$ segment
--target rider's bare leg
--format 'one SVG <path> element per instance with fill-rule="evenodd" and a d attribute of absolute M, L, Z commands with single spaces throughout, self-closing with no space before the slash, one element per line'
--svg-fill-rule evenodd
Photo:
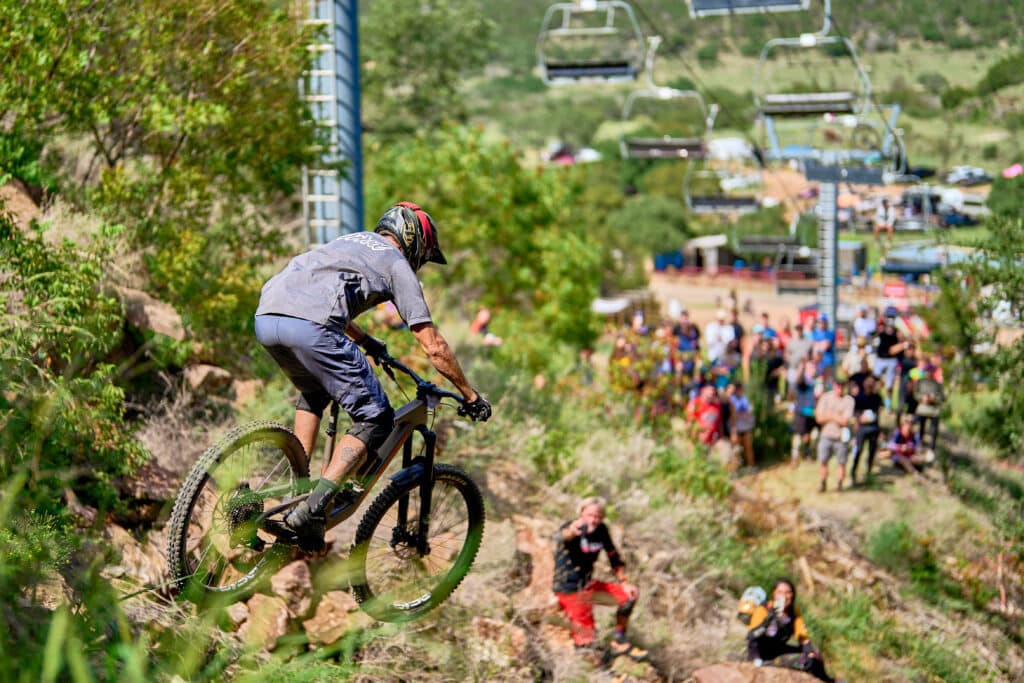
<path fill-rule="evenodd" d="M 317 415 L 297 408 L 295 417 L 294 432 L 306 452 L 308 461 L 314 449 L 321 418 Z"/>
<path fill-rule="evenodd" d="M 358 438 L 349 434 L 345 434 L 338 440 L 330 461 L 322 470 L 322 477 L 336 483 L 340 483 L 348 474 L 356 469 L 363 461 L 367 453 L 366 445 Z"/>

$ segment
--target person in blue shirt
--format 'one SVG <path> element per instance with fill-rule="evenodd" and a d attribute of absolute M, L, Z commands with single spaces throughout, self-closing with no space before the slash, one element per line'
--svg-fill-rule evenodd
<path fill-rule="evenodd" d="M 834 367 L 834 359 L 835 332 L 829 328 L 829 321 L 827 315 L 822 315 L 818 320 L 812 334 L 813 350 L 821 353 L 822 357 L 822 365 L 825 367 Z"/>

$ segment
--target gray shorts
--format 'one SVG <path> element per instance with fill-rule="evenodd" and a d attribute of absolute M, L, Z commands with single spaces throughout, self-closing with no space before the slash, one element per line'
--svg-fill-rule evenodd
<path fill-rule="evenodd" d="M 388 399 L 364 354 L 343 332 L 301 319 L 276 315 L 260 315 L 255 317 L 255 332 L 257 338 L 288 376 L 301 394 L 297 407 L 320 415 L 333 398 L 355 422 L 369 421 L 392 409 Z"/>
<path fill-rule="evenodd" d="M 820 435 L 817 448 L 818 463 L 826 464 L 834 454 L 839 465 L 845 465 L 847 461 L 848 451 L 848 444 L 839 439 L 832 439 Z"/>

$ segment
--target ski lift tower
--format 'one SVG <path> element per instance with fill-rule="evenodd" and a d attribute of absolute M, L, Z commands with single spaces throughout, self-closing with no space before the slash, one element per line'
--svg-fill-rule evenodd
<path fill-rule="evenodd" d="M 307 0 L 309 10 L 303 24 L 317 28 L 317 36 L 308 47 L 313 54 L 312 68 L 304 74 L 299 84 L 300 94 L 309 107 L 314 122 L 326 139 L 326 145 L 321 148 L 321 164 L 304 167 L 302 180 L 303 216 L 307 243 L 323 244 L 345 234 L 363 230 L 363 201 L 360 90 L 358 45 L 358 0 Z M 344 173 L 339 172 L 340 163 L 344 163 Z"/>
<path fill-rule="evenodd" d="M 825 156 L 824 163 L 811 160 L 804 161 L 804 173 L 808 181 L 816 181 L 820 183 L 817 213 L 819 226 L 818 239 L 818 277 L 817 300 L 819 314 L 827 314 L 833 330 L 837 324 L 838 292 L 838 199 L 840 183 L 856 185 L 881 185 L 885 183 L 885 172 L 880 168 L 840 165 L 838 158 Z"/>

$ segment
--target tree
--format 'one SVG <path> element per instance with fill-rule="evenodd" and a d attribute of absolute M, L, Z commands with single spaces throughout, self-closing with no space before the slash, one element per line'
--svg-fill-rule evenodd
<path fill-rule="evenodd" d="M 444 119 L 460 121 L 465 115 L 460 87 L 466 74 L 482 67 L 491 52 L 491 36 L 495 26 L 482 14 L 479 4 L 471 0 L 432 0 L 428 2 L 409 2 L 405 0 L 375 0 L 367 4 L 360 23 L 363 70 L 363 99 L 368 127 L 379 133 L 396 133 L 434 127 Z"/>
<path fill-rule="evenodd" d="M 996 404 L 982 405 L 963 421 L 977 437 L 995 446 L 1003 455 L 1018 457 L 1024 447 L 1024 336 L 1002 334 L 1004 328 L 1020 321 L 1024 309 L 1024 220 L 1018 217 L 993 219 L 988 235 L 978 247 L 975 257 L 968 262 L 947 267 L 941 300 L 930 320 L 933 327 L 932 342 L 957 351 L 959 360 L 954 370 L 954 381 L 969 388 L 979 379 L 998 393 Z"/>
<path fill-rule="evenodd" d="M 516 326 L 517 345 L 534 348 L 540 353 L 529 357 L 529 364 L 543 363 L 543 345 L 551 343 L 590 344 L 597 333 L 589 307 L 598 290 L 602 251 L 594 226 L 600 221 L 579 204 L 580 187 L 573 169 L 544 170 L 526 167 L 510 144 L 484 142 L 481 132 L 461 127 L 446 127 L 391 146 L 370 145 L 367 168 L 367 205 L 382 210 L 393 202 L 408 199 L 419 202 L 438 220 L 441 242 L 450 263 L 445 268 L 425 270 L 423 278 L 439 281 L 452 301 L 469 301 L 490 306 L 505 314 L 496 317 Z"/>

